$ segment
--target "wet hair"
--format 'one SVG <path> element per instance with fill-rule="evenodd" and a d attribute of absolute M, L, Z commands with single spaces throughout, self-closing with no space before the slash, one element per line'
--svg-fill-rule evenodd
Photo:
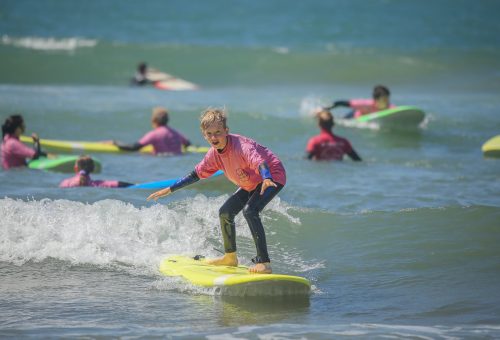
<path fill-rule="evenodd" d="M 7 134 L 12 135 L 13 135 L 17 128 L 22 126 L 24 122 L 23 116 L 19 114 L 16 114 L 12 115 L 7 118 L 2 126 L 2 138 L 4 138 Z"/>
<path fill-rule="evenodd" d="M 166 108 L 162 107 L 154 107 L 152 111 L 152 120 L 156 123 L 161 126 L 167 125 L 167 124 L 169 120 L 168 110 Z"/>
<path fill-rule="evenodd" d="M 330 111 L 326 110 L 322 110 L 318 112 L 317 111 L 316 117 L 318 121 L 319 126 L 323 129 L 330 130 L 333 128 L 334 124 L 334 120 L 333 116 Z"/>
<path fill-rule="evenodd" d="M 95 167 L 93 159 L 89 156 L 85 155 L 81 155 L 77 160 L 75 164 L 75 166 L 79 172 L 80 176 L 80 186 L 87 186 L 89 177 L 88 176 L 90 173 L 94 171 L 94 167 Z"/>
<path fill-rule="evenodd" d="M 147 68 L 147 64 L 145 62 L 141 62 L 138 66 L 138 70 L 141 74 L 146 72 Z"/>
<path fill-rule="evenodd" d="M 215 123 L 220 122 L 222 123 L 224 128 L 227 128 L 227 119 L 226 110 L 222 108 L 214 108 L 208 107 L 202 114 L 200 118 L 200 127 L 202 131 L 204 131 L 210 126 Z"/>
<path fill-rule="evenodd" d="M 373 92 L 373 99 L 377 100 L 378 99 L 385 96 L 385 97 L 389 97 L 390 96 L 390 92 L 388 88 L 386 86 L 382 85 L 378 85 L 374 87 Z"/>

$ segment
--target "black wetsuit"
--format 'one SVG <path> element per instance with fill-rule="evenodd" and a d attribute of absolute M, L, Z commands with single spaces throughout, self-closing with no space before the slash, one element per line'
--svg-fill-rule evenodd
<path fill-rule="evenodd" d="M 276 182 L 277 187 L 268 187 L 262 195 L 260 195 L 262 184 L 261 182 L 254 190 L 250 192 L 240 188 L 223 204 L 219 211 L 219 216 L 224 242 L 224 249 L 226 253 L 236 252 L 235 224 L 234 219 L 237 214 L 243 210 L 243 214 L 250 228 L 257 251 L 257 256 L 251 260 L 255 263 L 261 263 L 270 262 L 267 247 L 265 232 L 259 214 L 263 209 L 277 194 L 284 186 Z"/>
<path fill-rule="evenodd" d="M 219 214 L 221 229 L 223 236 L 225 253 L 231 253 L 236 251 L 236 244 L 235 225 L 234 218 L 241 210 L 250 228 L 257 252 L 257 256 L 251 260 L 255 263 L 265 263 L 270 261 L 267 249 L 267 245 L 265 233 L 259 214 L 264 208 L 278 193 L 283 188 L 282 184 L 274 182 L 277 187 L 269 186 L 262 195 L 260 194 L 262 182 L 254 190 L 249 191 L 239 188 L 223 205 L 219 210 Z M 172 192 L 198 181 L 200 179 L 195 170 L 172 185 L 170 188 Z M 262 163 L 259 170 L 263 179 L 272 179 L 269 169 L 266 163 Z"/>

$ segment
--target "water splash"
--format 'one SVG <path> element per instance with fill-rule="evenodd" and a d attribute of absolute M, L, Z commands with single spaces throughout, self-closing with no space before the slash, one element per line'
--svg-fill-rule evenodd
<path fill-rule="evenodd" d="M 53 50 L 72 51 L 76 50 L 78 48 L 89 48 L 93 47 L 97 45 L 97 40 L 87 39 L 75 37 L 69 38 L 58 39 L 50 37 L 51 38 L 33 37 L 23 37 L 17 38 L 11 37 L 7 35 L 3 35 L 1 40 L 3 45 L 10 45 L 23 48 L 38 50 L 53 51 Z"/>

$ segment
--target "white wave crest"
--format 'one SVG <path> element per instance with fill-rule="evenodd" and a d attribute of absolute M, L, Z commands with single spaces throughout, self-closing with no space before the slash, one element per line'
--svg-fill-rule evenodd
<path fill-rule="evenodd" d="M 21 37 L 17 38 L 11 37 L 7 35 L 3 35 L 1 40 L 3 45 L 10 45 L 23 48 L 38 50 L 46 50 L 48 51 L 55 50 L 72 51 L 78 48 L 88 48 L 93 47 L 97 45 L 97 40 L 87 39 L 75 37 L 58 39 L 50 37 L 51 38 L 35 37 Z"/>
<path fill-rule="evenodd" d="M 218 210 L 227 198 L 227 194 L 212 199 L 199 193 L 195 197 L 166 205 L 157 204 L 147 207 L 136 207 L 129 203 L 116 200 L 104 200 L 93 203 L 84 203 L 66 200 L 54 200 L 48 199 L 28 201 L 5 198 L 0 200 L 0 260 L 21 265 L 29 261 L 42 261 L 49 258 L 53 258 L 77 264 L 92 264 L 104 266 L 120 266 L 141 268 L 152 273 L 157 271 L 157 266 L 166 255 L 180 254 L 218 256 L 214 248 L 221 248 L 222 238 L 219 223 Z M 238 235 L 241 246 L 242 256 L 250 258 L 254 251 L 252 235 L 240 213 L 235 220 L 238 225 Z M 284 218 L 295 224 L 300 224 L 300 220 L 288 214 L 288 207 L 277 199 L 262 212 L 265 219 Z"/>

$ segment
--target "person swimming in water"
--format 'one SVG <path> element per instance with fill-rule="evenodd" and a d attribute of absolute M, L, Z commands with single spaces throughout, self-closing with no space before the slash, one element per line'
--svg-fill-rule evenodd
<path fill-rule="evenodd" d="M 74 168 L 76 175 L 70 178 L 65 179 L 60 183 L 59 187 L 63 188 L 82 187 L 91 187 L 114 188 L 121 188 L 130 186 L 133 183 L 130 183 L 112 180 L 92 180 L 90 175 L 94 170 L 95 165 L 93 160 L 90 156 L 82 155 L 76 160 Z"/>
<path fill-rule="evenodd" d="M 332 130 L 335 124 L 334 119 L 330 111 L 324 109 L 315 114 L 318 121 L 318 125 L 321 131 L 319 135 L 314 136 L 309 139 L 306 147 L 307 159 L 314 160 L 343 160 L 345 154 L 355 161 L 361 161 L 361 159 L 348 140 L 342 137 L 335 135 Z"/>
<path fill-rule="evenodd" d="M 149 84 L 150 82 L 147 77 L 146 73 L 148 68 L 146 62 L 142 62 L 137 66 L 137 70 L 134 76 L 131 80 L 131 84 L 137 86 L 141 86 Z"/>
<path fill-rule="evenodd" d="M 182 148 L 191 145 L 189 140 L 176 130 L 169 126 L 168 127 L 169 115 L 167 109 L 162 107 L 155 107 L 152 111 L 151 123 L 153 128 L 153 130 L 144 135 L 139 141 L 133 144 L 129 144 L 113 141 L 113 144 L 117 146 L 122 150 L 131 151 L 136 151 L 147 145 L 153 145 L 153 153 L 156 155 L 177 155 L 182 154 Z"/>
<path fill-rule="evenodd" d="M 334 102 L 332 106 L 324 108 L 327 110 L 330 110 L 339 107 L 348 107 L 354 109 L 344 117 L 345 119 L 356 118 L 360 117 L 360 116 L 396 107 L 390 103 L 390 91 L 386 86 L 382 85 L 378 85 L 374 87 L 372 95 L 372 99 L 362 99 L 342 100 L 338 100 Z"/>
<path fill-rule="evenodd" d="M 236 251 L 235 216 L 242 211 L 251 231 L 258 255 L 251 260 L 255 264 L 248 270 L 253 273 L 272 273 L 267 246 L 265 232 L 259 214 L 264 208 L 280 191 L 286 183 L 286 174 L 284 166 L 278 157 L 267 148 L 249 138 L 239 135 L 230 133 L 226 123 L 226 112 L 222 109 L 207 108 L 201 116 L 201 132 L 211 147 L 202 161 L 197 164 L 192 172 L 171 186 L 151 194 L 146 200 L 157 200 L 201 179 L 208 178 L 216 172 L 222 170 L 227 178 L 239 187 L 235 193 L 223 204 L 219 211 L 219 215 L 224 244 L 224 255 L 219 258 L 208 260 L 210 264 L 216 265 L 237 266 L 238 260 Z"/>
<path fill-rule="evenodd" d="M 15 114 L 8 117 L 2 126 L 2 135 L 3 135 L 1 152 L 2 156 L 2 166 L 5 170 L 17 167 L 23 167 L 27 166 L 27 159 L 33 160 L 37 159 L 41 156 L 47 156 L 47 154 L 41 150 L 38 134 L 32 133 L 32 137 L 34 144 L 33 149 L 30 148 L 22 143 L 19 139 L 21 135 L 25 132 L 25 124 L 22 115 L 18 114 Z"/>

